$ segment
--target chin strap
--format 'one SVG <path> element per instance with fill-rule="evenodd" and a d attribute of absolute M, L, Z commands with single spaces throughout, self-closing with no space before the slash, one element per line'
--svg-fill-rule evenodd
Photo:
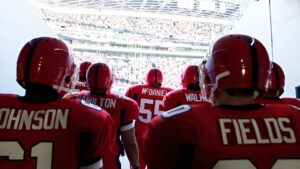
<path fill-rule="evenodd" d="M 219 80 L 225 77 L 230 75 L 230 72 L 229 71 L 225 71 L 221 73 L 216 76 L 215 84 L 212 86 L 211 92 L 210 96 L 213 96 L 216 91 L 218 87 L 218 84 Z"/>

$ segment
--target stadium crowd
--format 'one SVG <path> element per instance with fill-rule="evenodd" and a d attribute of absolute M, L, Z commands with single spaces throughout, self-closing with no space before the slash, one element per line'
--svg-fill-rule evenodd
<path fill-rule="evenodd" d="M 174 43 L 199 44 L 199 42 L 210 45 L 211 41 L 228 32 L 232 29 L 232 25 L 226 24 L 192 21 L 177 20 L 153 18 L 149 18 L 126 16 L 115 16 L 83 14 L 56 13 L 44 9 L 40 9 L 46 21 L 51 24 L 54 29 L 62 33 L 66 36 L 90 39 L 108 39 L 112 41 L 116 40 L 141 42 L 150 43 L 164 43 L 162 42 Z"/>

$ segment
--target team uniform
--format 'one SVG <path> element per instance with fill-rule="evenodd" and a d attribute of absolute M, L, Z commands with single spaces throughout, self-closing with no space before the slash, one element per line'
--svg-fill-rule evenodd
<path fill-rule="evenodd" d="M 68 83 L 74 72 L 74 61 L 71 52 L 66 44 L 62 41 L 58 39 L 49 37 L 39 37 L 28 41 L 23 47 L 19 54 L 17 62 L 17 81 L 26 91 L 24 96 L 4 94 L 0 94 L 0 168 L 18 169 L 22 168 L 29 169 L 73 169 L 81 167 L 88 168 L 100 167 L 100 161 L 103 156 L 111 151 L 112 146 L 115 135 L 115 127 L 112 119 L 107 112 L 98 107 L 79 100 L 61 100 L 58 91 Z"/>
<path fill-rule="evenodd" d="M 124 153 L 122 143 L 120 139 L 120 134 L 133 128 L 134 128 L 134 122 L 137 118 L 139 110 L 137 103 L 133 100 L 124 96 L 109 93 L 105 95 L 92 95 L 89 91 L 85 91 L 76 94 L 75 93 L 73 97 L 78 99 L 85 100 L 90 103 L 99 106 L 107 111 L 111 116 L 115 122 L 116 126 L 116 130 L 117 136 L 114 143 L 112 151 L 108 154 L 103 157 L 103 161 L 104 169 L 117 169 L 121 168 L 120 166 L 119 155 Z"/>
<path fill-rule="evenodd" d="M 155 116 L 159 115 L 163 112 L 162 101 L 165 94 L 172 90 L 171 88 L 164 87 L 156 88 L 149 85 L 138 85 L 130 87 L 126 92 L 126 96 L 133 99 L 134 100 L 138 103 L 139 107 L 140 110 L 138 119 L 135 126 L 136 136 L 139 148 L 139 152 L 140 156 L 139 155 L 140 163 L 140 168 L 145 168 L 145 165 L 141 157 L 142 145 L 143 139 L 142 141 L 142 136 L 145 130 L 147 125 Z"/>
<path fill-rule="evenodd" d="M 195 91 L 196 90 L 183 89 L 179 89 L 170 92 L 165 95 L 163 99 L 163 106 L 165 110 L 169 110 L 178 106 L 185 104 L 190 104 L 188 105 L 195 104 L 211 104 L 208 98 L 199 90 Z"/>
<path fill-rule="evenodd" d="M 42 104 L 30 103 L 22 101 L 18 95 L 1 94 L 0 99 L 0 168 L 19 169 L 21 168 L 26 169 L 74 169 L 80 166 L 86 166 L 95 163 L 105 155 L 110 153 L 115 135 L 115 126 L 112 119 L 107 112 L 96 106 L 92 106 L 86 102 L 77 100 L 62 100 L 47 102 Z"/>
<path fill-rule="evenodd" d="M 292 106 L 284 105 L 269 105 L 225 106 L 215 107 L 204 105 L 183 105 L 164 113 L 160 116 L 153 119 L 149 124 L 146 132 L 144 136 L 143 157 L 149 169 L 175 169 L 179 168 L 206 169 L 230 169 L 234 168 L 253 169 L 275 169 L 284 168 L 295 169 L 300 167 L 300 142 L 299 138 L 300 128 L 300 111 Z"/>
<path fill-rule="evenodd" d="M 300 164 L 300 147 L 299 136 L 300 130 L 299 119 L 299 109 L 288 105 L 278 105 L 268 104 L 264 105 L 256 104 L 252 104 L 259 91 L 266 91 L 267 83 L 271 68 L 269 57 L 266 49 L 260 41 L 250 36 L 238 34 L 230 34 L 219 38 L 212 46 L 207 58 L 203 72 L 209 79 L 211 97 L 213 98 L 214 106 L 202 105 L 183 105 L 165 112 L 160 116 L 153 119 L 150 123 L 144 136 L 143 155 L 149 169 L 175 169 L 179 168 L 206 169 L 230 169 L 235 168 L 250 169 L 264 169 L 299 168 Z"/>

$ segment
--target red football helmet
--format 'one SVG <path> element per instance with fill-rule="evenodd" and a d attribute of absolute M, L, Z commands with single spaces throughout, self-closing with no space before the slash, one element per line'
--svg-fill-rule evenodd
<path fill-rule="evenodd" d="M 213 91 L 216 95 L 220 91 L 228 89 L 247 89 L 262 90 L 266 90 L 267 86 L 267 81 L 270 74 L 270 63 L 267 51 L 261 42 L 254 38 L 246 35 L 232 34 L 234 35 L 227 35 L 222 37 L 215 42 L 213 46 L 206 65 L 207 71 L 210 81 L 213 85 Z"/>
<path fill-rule="evenodd" d="M 70 51 L 67 45 L 62 41 L 58 39 L 49 37 L 41 37 L 33 39 L 25 44 L 20 53 L 18 58 L 17 65 L 17 81 L 22 87 L 26 89 L 26 84 L 29 82 L 42 84 L 57 88 L 58 86 L 64 86 L 65 79 L 71 76 L 72 71 L 74 62 Z"/>
<path fill-rule="evenodd" d="M 198 66 L 194 65 L 189 65 L 182 74 L 181 76 L 181 80 L 183 88 L 187 88 L 188 85 L 198 85 L 199 87 L 199 71 Z"/>
<path fill-rule="evenodd" d="M 87 80 L 86 75 L 89 68 L 92 64 L 93 63 L 89 61 L 85 61 L 80 64 L 79 77 L 79 81 L 84 82 Z"/>
<path fill-rule="evenodd" d="M 113 76 L 111 71 L 108 65 L 105 63 L 97 62 L 99 63 L 92 64 L 89 69 L 87 75 L 87 84 L 90 89 L 100 89 L 98 88 L 110 89 L 112 85 L 113 81 Z"/>
<path fill-rule="evenodd" d="M 153 68 L 149 70 L 146 76 L 146 84 L 154 86 L 159 86 L 159 88 L 162 84 L 163 78 L 162 73 L 159 69 L 155 68 Z"/>
<path fill-rule="evenodd" d="M 282 69 L 277 63 L 273 62 L 272 63 L 272 69 L 270 78 L 269 78 L 267 91 L 270 92 L 276 92 L 276 97 L 279 97 L 284 91 L 285 80 L 285 76 L 283 71 Z"/>

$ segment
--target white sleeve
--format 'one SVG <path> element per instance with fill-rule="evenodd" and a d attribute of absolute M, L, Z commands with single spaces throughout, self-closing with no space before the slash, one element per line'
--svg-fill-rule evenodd
<path fill-rule="evenodd" d="M 100 160 L 94 163 L 87 166 L 80 166 L 80 169 L 99 169 L 103 168 L 103 163 L 101 158 Z"/>
<path fill-rule="evenodd" d="M 135 124 L 135 120 L 134 120 L 130 123 L 120 127 L 120 131 L 123 132 L 125 132 L 133 128 L 134 128 Z"/>

